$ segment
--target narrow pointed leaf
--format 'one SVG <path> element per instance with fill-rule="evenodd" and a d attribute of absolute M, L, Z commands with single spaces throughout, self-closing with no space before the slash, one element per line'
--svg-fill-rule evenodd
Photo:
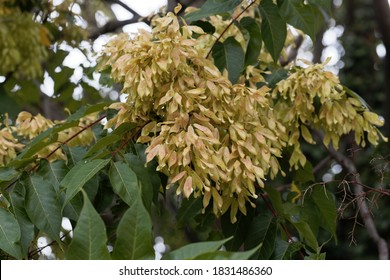
<path fill-rule="evenodd" d="M 218 251 L 202 254 L 196 257 L 195 260 L 248 260 L 257 251 L 261 248 L 262 244 L 259 244 L 259 245 L 252 249 L 247 251 L 241 252 L 236 252 Z"/>
<path fill-rule="evenodd" d="M 63 212 L 63 216 L 68 218 L 74 221 L 78 221 L 83 205 L 82 195 L 80 192 L 74 196 L 64 207 Z M 61 194 L 61 205 L 64 205 L 63 202 L 65 198 L 65 194 Z"/>
<path fill-rule="evenodd" d="M 243 1 L 240 0 L 207 0 L 200 9 L 194 12 L 190 13 L 184 17 L 186 21 L 190 23 L 190 22 L 198 20 L 217 14 L 232 13 L 235 8 Z"/>
<path fill-rule="evenodd" d="M 82 190 L 84 202 L 80 217 L 74 230 L 73 238 L 68 250 L 66 258 L 70 260 L 103 260 L 110 259 L 110 257 L 107 246 L 107 238 L 106 229 L 103 221 L 91 203 L 86 193 Z"/>
<path fill-rule="evenodd" d="M 276 211 L 278 214 L 283 213 L 283 203 L 281 193 L 277 190 L 271 186 L 266 185 L 265 187 L 265 191 L 266 191 L 270 200 L 271 200 L 272 206 Z"/>
<path fill-rule="evenodd" d="M 163 259 L 170 260 L 187 260 L 194 259 L 199 256 L 206 253 L 217 251 L 220 247 L 231 239 L 231 237 L 226 239 L 218 241 L 199 242 L 186 245 L 165 255 L 164 255 Z"/>
<path fill-rule="evenodd" d="M 140 191 L 138 185 L 138 180 L 136 175 L 125 162 L 116 162 L 112 163 L 109 171 L 109 175 L 110 181 L 114 191 L 124 202 L 130 206 L 137 200 L 139 195 L 140 195 Z"/>
<path fill-rule="evenodd" d="M 195 216 L 201 212 L 202 206 L 202 198 L 200 197 L 194 198 L 194 196 L 190 196 L 188 199 L 184 199 L 182 204 L 178 210 L 177 219 L 179 225 L 184 225 L 192 220 Z"/>
<path fill-rule="evenodd" d="M 0 182 L 4 182 L 11 181 L 12 179 L 17 177 L 20 173 L 14 169 L 5 167 L 1 167 L 0 170 Z"/>
<path fill-rule="evenodd" d="M 318 247 L 319 247 L 317 239 L 309 225 L 305 222 L 297 222 L 291 221 L 294 226 L 298 231 L 301 239 L 302 240 L 310 247 L 316 252 L 318 251 Z"/>
<path fill-rule="evenodd" d="M 273 252 L 275 247 L 275 241 L 277 229 L 277 225 L 276 218 L 271 215 L 262 215 L 254 218 L 253 222 L 251 223 L 250 227 L 245 244 L 245 248 L 252 248 L 262 243 L 261 249 L 252 256 L 255 259 L 269 259 Z"/>
<path fill-rule="evenodd" d="M 65 161 L 61 161 L 50 162 L 46 160 L 41 160 L 40 165 L 38 172 L 43 178 L 51 183 L 54 187 L 57 192 L 59 191 L 60 183 L 65 176 L 69 170 L 69 169 L 66 165 Z"/>
<path fill-rule="evenodd" d="M 145 259 L 154 259 L 153 239 L 152 230 L 152 222 L 149 214 L 143 204 L 142 199 L 138 195 L 138 199 L 134 200 L 130 208 L 126 211 L 118 225 L 117 234 L 117 239 L 114 246 L 113 255 L 113 259 L 126 259 L 130 260 Z"/>
<path fill-rule="evenodd" d="M 73 167 L 62 180 L 60 186 L 66 189 L 66 194 L 64 204 L 65 205 L 80 191 L 85 184 L 103 168 L 110 162 L 110 159 L 102 160 L 104 159 L 98 159 L 85 163 L 81 163 Z"/>
<path fill-rule="evenodd" d="M 122 138 L 118 135 L 114 134 L 110 134 L 102 138 L 93 146 L 92 146 L 84 156 L 84 158 L 86 158 L 90 157 L 99 152 L 101 152 L 102 149 L 106 148 L 113 143 L 118 142 Z"/>
<path fill-rule="evenodd" d="M 7 253 L 17 259 L 22 259 L 23 257 L 22 250 L 20 244 L 18 243 L 20 239 L 21 235 L 19 224 L 15 218 L 11 213 L 4 209 L 0 207 L 0 248 Z"/>
<path fill-rule="evenodd" d="M 280 14 L 277 5 L 274 4 L 272 0 L 262 0 L 259 7 L 262 19 L 261 30 L 263 40 L 268 51 L 271 55 L 274 61 L 277 62 L 280 54 L 282 50 L 286 39 L 287 33 L 287 27 L 286 23 Z"/>
<path fill-rule="evenodd" d="M 322 224 L 323 228 L 329 232 L 335 237 L 336 235 L 337 216 L 337 212 L 335 202 L 332 194 L 324 188 L 320 188 L 318 187 L 313 189 L 310 197 L 312 198 L 318 208 L 318 209 L 321 214 L 323 222 Z"/>
<path fill-rule="evenodd" d="M 126 162 L 132 171 L 135 173 L 140 184 L 143 202 L 147 210 L 150 211 L 153 200 L 156 195 L 159 191 L 161 182 L 154 166 L 154 170 L 150 162 L 146 168 L 145 165 L 145 161 L 144 154 L 140 154 L 136 155 L 131 153 L 125 155 Z"/>
<path fill-rule="evenodd" d="M 277 240 L 275 245 L 274 256 L 273 254 L 273 259 L 278 260 L 289 260 L 293 259 L 293 257 L 294 253 L 295 253 L 301 249 L 301 243 L 298 242 L 290 243 L 286 241 L 282 240 Z"/>
<path fill-rule="evenodd" d="M 15 214 L 15 218 L 16 218 L 20 227 L 21 235 L 20 242 L 24 258 L 27 259 L 28 250 L 34 238 L 34 226 L 27 214 L 25 207 L 25 191 L 23 186 L 21 183 L 17 183 L 14 189 L 10 195 L 10 198 L 12 205 L 13 210 Z"/>
<path fill-rule="evenodd" d="M 247 42 L 247 47 L 245 55 L 245 65 L 252 65 L 256 63 L 257 63 L 260 52 L 262 46 L 261 29 L 258 23 L 258 21 L 253 18 L 249 17 L 244 17 L 246 18 L 241 19 L 239 24 L 240 28 L 244 29 L 248 32 L 249 38 Z"/>
<path fill-rule="evenodd" d="M 303 0 L 284 0 L 280 7 L 280 12 L 285 21 L 296 28 L 301 30 L 311 37 L 312 40 L 315 41 L 316 33 L 318 32 L 317 28 L 323 20 L 322 16 L 317 6 L 305 4 Z"/>
<path fill-rule="evenodd" d="M 25 180 L 24 183 L 26 191 L 26 211 L 30 219 L 36 227 L 47 234 L 54 240 L 59 241 L 62 218 L 61 209 L 58 198 L 53 186 L 47 181 L 37 174 L 33 174 L 28 176 Z"/>
<path fill-rule="evenodd" d="M 240 44 L 233 37 L 229 37 L 222 43 L 218 42 L 215 46 L 212 53 L 214 60 L 215 64 L 221 72 L 226 68 L 228 72 L 228 78 L 233 84 L 236 83 L 241 74 L 245 64 L 245 55 L 243 50 Z"/>

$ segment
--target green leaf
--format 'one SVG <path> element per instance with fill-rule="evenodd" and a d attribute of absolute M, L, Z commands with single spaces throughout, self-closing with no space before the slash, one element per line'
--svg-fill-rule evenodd
<path fill-rule="evenodd" d="M 239 21 L 239 27 L 243 28 L 244 29 L 248 32 L 249 38 L 247 41 L 247 47 L 245 55 L 245 66 L 252 65 L 256 64 L 258 62 L 258 58 L 261 50 L 262 45 L 261 30 L 257 20 L 253 18 L 249 17 L 245 17 Z"/>
<path fill-rule="evenodd" d="M 74 121 L 72 122 L 68 122 L 63 124 L 57 125 L 53 127 L 48 129 L 40 134 L 36 137 L 29 143 L 26 145 L 22 152 L 18 155 L 17 159 L 27 159 L 34 156 L 37 152 L 49 145 L 57 142 L 58 133 L 69 128 L 78 126 L 79 122 L 78 121 Z"/>
<path fill-rule="evenodd" d="M 103 221 L 100 216 L 96 211 L 89 199 L 86 193 L 82 190 L 84 202 L 80 217 L 74 230 L 74 235 L 66 256 L 67 259 L 72 260 L 106 260 L 111 258 L 107 247 L 107 238 L 106 229 Z"/>
<path fill-rule="evenodd" d="M 18 259 L 22 259 L 23 257 L 22 250 L 19 242 L 21 235 L 19 224 L 15 218 L 11 213 L 4 209 L 0 207 L 0 248 L 10 255 Z"/>
<path fill-rule="evenodd" d="M 322 253 L 316 252 L 318 253 L 313 253 L 309 252 L 309 255 L 304 258 L 306 260 L 326 260 L 326 252 Z"/>
<path fill-rule="evenodd" d="M 46 160 L 40 160 L 40 165 L 38 170 L 38 174 L 42 176 L 42 177 L 53 185 L 57 193 L 59 191 L 60 183 L 69 171 L 69 169 L 66 165 L 65 161 L 60 160 L 52 162 L 50 162 Z"/>
<path fill-rule="evenodd" d="M 110 159 L 102 160 L 104 159 L 96 159 L 89 162 L 83 163 L 78 164 L 71 169 L 63 179 L 60 184 L 60 186 L 66 189 L 66 194 L 64 204 L 65 205 L 78 193 L 85 184 L 88 181 L 110 162 Z"/>
<path fill-rule="evenodd" d="M 364 99 L 358 94 L 354 91 L 350 89 L 345 86 L 343 86 L 343 90 L 350 96 L 356 99 L 360 102 L 362 106 L 370 111 L 374 111 Z"/>
<path fill-rule="evenodd" d="M 96 144 L 92 146 L 84 156 L 84 158 L 87 158 L 92 156 L 98 152 L 100 152 L 105 149 L 107 149 L 107 147 L 113 143 L 120 142 L 118 141 L 122 138 L 119 135 L 111 134 L 108 135 L 100 139 Z"/>
<path fill-rule="evenodd" d="M 332 6 L 333 0 L 308 0 L 308 2 L 312 5 L 317 6 L 319 7 L 329 15 L 333 14 L 332 13 Z"/>
<path fill-rule="evenodd" d="M 182 226 L 186 224 L 190 221 L 198 214 L 199 214 L 203 206 L 201 197 L 199 197 L 195 198 L 192 194 L 188 199 L 183 199 L 183 201 L 178 211 L 177 217 L 177 221 L 180 226 Z"/>
<path fill-rule="evenodd" d="M 28 176 L 27 176 L 23 182 L 26 192 L 26 211 L 30 219 L 36 227 L 45 233 L 54 240 L 59 241 L 62 218 L 61 209 L 55 189 L 50 183 L 37 174 L 33 174 Z"/>
<path fill-rule="evenodd" d="M 283 0 L 279 10 L 282 16 L 286 21 L 289 24 L 302 31 L 311 37 L 312 41 L 314 42 L 316 38 L 316 34 L 321 23 L 322 23 L 323 19 L 321 14 L 316 6 L 312 5 L 305 4 L 303 0 Z"/>
<path fill-rule="evenodd" d="M 245 56 L 244 52 L 240 44 L 232 37 L 228 37 L 223 43 L 219 42 L 215 44 L 212 54 L 214 59 L 215 64 L 221 72 L 225 69 L 227 69 L 228 73 L 229 80 L 234 84 L 237 82 L 244 68 Z"/>
<path fill-rule="evenodd" d="M 289 260 L 293 259 L 293 255 L 301 249 L 301 244 L 300 242 L 296 242 L 290 243 L 284 240 L 277 240 L 275 244 L 275 247 L 273 259 L 278 260 Z"/>
<path fill-rule="evenodd" d="M 67 118 L 66 123 L 69 123 L 74 121 L 78 121 L 83 117 L 93 113 L 102 111 L 108 104 L 109 103 L 98 103 L 100 104 L 96 104 L 83 106 L 73 114 Z"/>
<path fill-rule="evenodd" d="M 14 169 L 13 168 L 5 167 L 0 167 L 0 182 L 6 182 L 10 181 L 18 176 L 19 176 L 20 173 Z"/>
<path fill-rule="evenodd" d="M 323 221 L 323 225 L 324 229 L 331 233 L 335 238 L 336 236 L 337 215 L 337 211 L 334 199 L 332 194 L 324 188 L 316 187 L 312 191 L 310 196 L 313 200 L 317 206 L 321 214 Z"/>
<path fill-rule="evenodd" d="M 69 203 L 66 204 L 63 210 L 63 216 L 68 218 L 74 221 L 78 221 L 83 205 L 82 194 L 79 192 L 76 196 L 71 199 Z M 61 205 L 65 204 L 63 203 L 65 199 L 65 194 L 62 194 L 61 199 Z"/>
<path fill-rule="evenodd" d="M 234 236 L 231 240 L 224 245 L 228 251 L 237 251 L 241 247 L 245 240 L 247 236 L 249 229 L 248 225 L 251 224 L 255 214 L 255 209 L 251 207 L 247 207 L 247 215 L 245 215 L 240 212 L 237 215 L 237 222 L 233 224 L 231 223 L 230 214 L 229 212 L 225 213 L 221 218 L 221 226 L 224 236 Z"/>
<path fill-rule="evenodd" d="M 33 224 L 29 218 L 25 206 L 25 189 L 21 183 L 17 183 L 13 190 L 10 194 L 10 198 L 12 205 L 13 211 L 20 227 L 21 235 L 20 242 L 24 258 L 27 259 L 28 251 L 32 241 L 34 240 L 34 228 L 35 228 Z"/>
<path fill-rule="evenodd" d="M 196 257 L 195 260 L 248 260 L 257 251 L 261 248 L 262 244 L 259 244 L 259 245 L 252 249 L 247 251 L 241 252 L 235 252 L 219 251 L 202 254 Z"/>
<path fill-rule="evenodd" d="M 241 3 L 241 0 L 207 0 L 200 9 L 194 12 L 188 14 L 183 18 L 189 23 L 193 21 L 196 21 L 201 19 L 206 18 L 212 15 L 228 13 L 232 13 L 235 8 Z"/>
<path fill-rule="evenodd" d="M 130 208 L 126 211 L 118 225 L 117 232 L 117 237 L 112 255 L 114 259 L 125 259 L 129 260 L 144 259 L 154 259 L 153 239 L 152 230 L 152 222 L 148 212 L 144 206 L 141 197 L 137 195 L 137 198 L 132 204 Z"/>
<path fill-rule="evenodd" d="M 55 72 L 51 73 L 54 82 L 54 92 L 56 95 L 61 94 L 62 89 L 64 89 L 68 83 L 69 85 L 70 83 L 70 78 L 73 74 L 74 73 L 74 69 L 65 66 L 61 66 L 61 71 L 57 73 Z"/>
<path fill-rule="evenodd" d="M 81 161 L 84 156 L 86 152 L 86 149 L 83 147 L 78 147 L 80 146 L 75 147 L 71 147 L 65 146 L 63 148 L 66 153 L 66 154 L 68 161 L 68 165 L 75 165 L 80 161 Z"/>
<path fill-rule="evenodd" d="M 224 244 L 233 238 L 231 237 L 226 239 L 218 241 L 199 242 L 186 245 L 176 250 L 170 252 L 163 256 L 163 259 L 168 260 L 189 260 L 194 259 L 203 254 L 216 251 Z"/>
<path fill-rule="evenodd" d="M 280 69 L 273 70 L 271 74 L 267 75 L 265 75 L 265 80 L 267 81 L 268 85 L 270 88 L 274 88 L 278 82 L 282 80 L 287 78 L 288 74 L 288 71 L 282 68 L 278 68 Z"/>
<path fill-rule="evenodd" d="M 101 71 L 100 70 L 99 84 L 104 85 L 102 86 L 112 87 L 114 84 L 114 82 L 112 78 L 111 77 L 111 67 L 108 67 Z"/>
<path fill-rule="evenodd" d="M 254 218 L 252 223 L 249 225 L 249 229 L 246 241 L 245 242 L 245 248 L 252 248 L 262 244 L 261 249 L 253 255 L 253 259 L 269 259 L 273 252 L 274 251 L 276 234 L 277 230 L 277 225 L 276 218 L 270 214 L 268 215 L 261 215 Z"/>
<path fill-rule="evenodd" d="M 140 194 L 140 189 L 139 191 L 137 176 L 130 168 L 126 163 L 122 162 L 116 162 L 112 163 L 109 171 L 109 176 L 111 184 L 115 193 L 119 195 L 119 196 L 124 202 L 130 206 L 137 200 Z"/>
<path fill-rule="evenodd" d="M 140 182 L 142 197 L 144 204 L 147 210 L 150 211 L 151 207 L 154 197 L 158 194 L 161 182 L 157 172 L 156 171 L 155 167 L 152 166 L 152 163 L 149 163 L 147 167 L 145 167 L 145 155 L 142 150 L 138 150 L 137 155 L 130 153 L 125 155 L 125 159 L 130 168 L 134 171 L 137 177 Z"/>
<path fill-rule="evenodd" d="M 197 20 L 192 22 L 191 25 L 194 25 L 202 28 L 203 31 L 209 34 L 214 34 L 216 29 L 215 28 L 210 22 L 201 20 Z"/>
<path fill-rule="evenodd" d="M 312 164 L 308 161 L 306 161 L 306 163 L 304 167 L 302 168 L 297 169 L 299 170 L 294 171 L 293 177 L 294 181 L 301 183 L 314 182 L 315 180 Z"/>
<path fill-rule="evenodd" d="M 282 198 L 280 192 L 273 187 L 268 185 L 266 185 L 264 189 L 267 193 L 270 200 L 271 200 L 272 206 L 276 211 L 279 214 L 283 213 L 283 203 Z"/>
<path fill-rule="evenodd" d="M 3 85 L 1 83 L 0 86 L 0 113 L 7 112 L 10 118 L 16 119 L 17 116 L 21 109 L 20 108 L 20 107 L 14 99 L 9 96 L 5 90 Z"/>
<path fill-rule="evenodd" d="M 296 222 L 292 220 L 289 220 L 298 231 L 301 239 L 302 240 L 310 247 L 316 252 L 317 252 L 319 246 L 315 235 L 314 234 L 308 223 L 304 222 Z"/>
<path fill-rule="evenodd" d="M 125 122 L 127 123 L 123 123 L 117 127 L 112 131 L 112 135 L 113 134 L 121 136 L 137 127 L 137 125 L 133 123 L 131 123 Z"/>
<path fill-rule="evenodd" d="M 287 26 L 285 21 L 280 15 L 278 7 L 274 4 L 272 0 L 262 0 L 259 6 L 260 11 L 262 19 L 261 31 L 264 43 L 268 51 L 271 55 L 274 61 L 277 62 L 280 54 L 284 46 L 287 34 Z"/>

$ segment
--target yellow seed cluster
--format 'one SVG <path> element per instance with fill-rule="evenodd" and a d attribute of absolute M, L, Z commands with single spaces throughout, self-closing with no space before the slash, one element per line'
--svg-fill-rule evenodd
<path fill-rule="evenodd" d="M 198 27 L 185 25 L 181 27 L 176 17 L 171 12 L 166 16 L 155 20 L 152 33 L 143 32 L 133 40 L 123 33 L 108 43 L 102 63 L 111 67 L 111 75 L 118 82 L 123 83 L 123 93 L 129 94 L 126 103 L 116 103 L 111 107 L 120 109 L 117 116 L 107 122 L 107 128 L 125 122 L 135 122 L 144 126 L 138 141 L 150 144 L 147 149 L 147 162 L 157 157 L 158 169 L 168 175 L 171 184 L 178 183 L 177 194 L 182 193 L 187 197 L 192 194 L 203 197 L 203 207 L 207 207 L 212 199 L 214 214 L 219 215 L 230 209 L 231 219 L 234 223 L 238 209 L 246 214 L 245 203 L 256 196 L 256 186 L 262 186 L 266 176 L 275 177 L 279 170 L 278 158 L 286 141 L 284 127 L 276 118 L 269 104 L 269 89 L 265 86 L 259 89 L 250 88 L 240 84 L 233 85 L 216 67 L 211 60 L 205 58 L 208 48 L 194 48 L 199 44 L 207 44 L 199 38 L 195 40 L 191 35 L 195 32 L 202 35 L 203 31 Z"/>
<path fill-rule="evenodd" d="M 23 148 L 25 146 L 22 144 L 18 143 L 17 139 L 13 136 L 11 127 L 4 127 L 4 128 L 0 130 L 0 167 L 2 167 L 8 164 L 11 160 L 15 158 L 17 154 L 17 151 Z"/>
<path fill-rule="evenodd" d="M 380 138 L 387 141 L 381 134 L 376 126 L 381 126 L 385 123 L 380 117 L 363 106 L 359 100 L 348 95 L 345 90 L 340 84 L 339 78 L 329 71 L 324 71 L 324 64 L 309 65 L 307 68 L 296 68 L 286 80 L 281 80 L 277 85 L 273 93 L 274 98 L 280 98 L 275 106 L 275 111 L 278 112 L 278 117 L 287 128 L 289 135 L 289 145 L 294 146 L 294 151 L 290 160 L 290 166 L 298 167 L 305 164 L 306 159 L 301 150 L 299 144 L 299 139 L 301 135 L 307 143 L 315 143 L 308 128 L 315 128 L 324 131 L 324 143 L 327 147 L 332 140 L 333 147 L 338 148 L 339 140 L 341 136 L 354 131 L 356 143 L 363 146 L 365 145 L 365 132 L 367 135 L 368 141 L 372 144 L 377 145 Z"/>
<path fill-rule="evenodd" d="M 12 13 L 8 13 L 4 10 L 1 17 L 0 30 L 0 55 L 1 59 L 0 68 L 0 75 L 4 76 L 13 71 L 17 78 L 26 78 L 31 79 L 40 76 L 42 73 L 41 63 L 47 56 L 47 49 L 46 51 L 47 42 L 49 42 L 47 30 L 41 25 L 33 21 L 31 14 L 26 13 L 22 13 L 16 10 L 12 11 Z"/>
<path fill-rule="evenodd" d="M 31 140 L 43 132 L 57 124 L 60 124 L 64 121 L 58 121 L 54 122 L 44 117 L 40 114 L 34 116 L 30 113 L 22 110 L 19 114 L 16 120 L 16 126 L 14 129 L 16 133 L 24 139 Z M 49 145 L 40 150 L 36 155 L 40 158 L 46 158 L 52 151 L 57 150 L 47 159 L 50 161 L 61 160 L 65 160 L 67 159 L 63 150 L 61 149 L 56 150 L 59 144 L 64 142 L 90 124 L 96 117 L 95 113 L 81 119 L 78 127 L 73 127 L 65 130 L 58 133 L 57 142 Z M 91 144 L 94 140 L 94 136 L 92 130 L 89 128 L 70 141 L 65 144 L 68 146 L 85 146 Z"/>

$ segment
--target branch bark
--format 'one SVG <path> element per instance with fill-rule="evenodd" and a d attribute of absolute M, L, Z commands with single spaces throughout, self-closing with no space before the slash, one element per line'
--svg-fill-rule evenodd
<path fill-rule="evenodd" d="M 390 108 L 390 31 L 390 6 L 388 0 L 376 0 L 371 2 L 372 3 L 376 13 L 376 19 L 379 30 L 381 34 L 381 38 L 385 47 L 386 51 L 386 56 L 384 61 L 385 67 L 384 79 L 385 83 L 386 97 L 386 104 L 387 104 L 386 108 Z M 390 111 L 386 110 L 385 112 L 386 116 L 385 117 L 386 121 L 385 126 L 387 133 L 390 133 Z"/>
<path fill-rule="evenodd" d="M 389 254 L 388 245 L 386 241 L 380 236 L 378 232 L 372 216 L 369 209 L 368 205 L 365 199 L 365 194 L 362 183 L 355 165 L 351 159 L 341 153 L 337 151 L 331 146 L 328 149 L 331 156 L 340 164 L 351 174 L 355 175 L 355 177 L 353 186 L 354 194 L 356 198 L 359 213 L 364 223 L 366 229 L 371 239 L 376 243 L 378 250 L 379 259 L 384 260 L 389 260 Z"/>

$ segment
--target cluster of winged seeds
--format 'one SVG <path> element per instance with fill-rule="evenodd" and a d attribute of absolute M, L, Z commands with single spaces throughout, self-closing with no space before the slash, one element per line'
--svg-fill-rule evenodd
<path fill-rule="evenodd" d="M 326 63 L 310 65 L 306 68 L 297 68 L 292 71 L 287 79 L 279 81 L 273 92 L 273 97 L 276 101 L 274 108 L 278 115 L 278 119 L 282 121 L 286 128 L 289 135 L 289 145 L 294 146 L 294 150 L 290 159 L 290 166 L 297 168 L 305 164 L 306 159 L 300 148 L 299 139 L 301 135 L 307 143 L 313 144 L 314 142 L 310 129 L 322 130 L 324 134 L 323 142 L 327 146 L 331 143 L 337 150 L 340 137 L 354 131 L 355 135 L 355 140 L 358 145 L 365 146 L 365 133 L 369 142 L 374 145 L 377 145 L 380 138 L 387 142 L 387 139 L 381 134 L 376 126 L 382 126 L 384 122 L 383 118 L 372 112 L 363 103 L 356 94 L 341 85 L 338 77 L 331 72 L 323 70 Z"/>
<path fill-rule="evenodd" d="M 211 60 L 205 58 L 210 46 L 202 49 L 195 48 L 200 39 L 193 39 L 193 33 L 203 34 L 203 30 L 195 26 L 180 26 L 178 19 L 170 12 L 167 16 L 155 19 L 152 33 L 142 31 L 134 40 L 130 40 L 128 35 L 122 34 L 112 40 L 106 47 L 102 62 L 104 66 L 110 66 L 112 79 L 123 84 L 123 92 L 128 94 L 127 102 L 114 104 L 113 107 L 120 109 L 119 113 L 107 123 L 107 127 L 117 126 L 124 122 L 134 122 L 144 126 L 138 142 L 149 143 L 147 150 L 147 161 L 157 158 L 159 170 L 168 175 L 171 184 L 178 184 L 177 193 L 183 193 L 187 198 L 191 195 L 203 197 L 203 207 L 207 207 L 212 199 L 213 211 L 217 216 L 231 209 L 231 221 L 235 221 L 238 210 L 246 214 L 245 203 L 256 196 L 256 186 L 263 186 L 266 175 L 274 177 L 280 169 L 277 160 L 287 139 L 284 139 L 285 129 L 277 120 L 269 104 L 269 88 L 265 86 L 258 89 L 249 88 L 239 84 L 233 85 L 216 67 Z"/>
<path fill-rule="evenodd" d="M 102 68 L 109 67 L 113 79 L 123 85 L 123 93 L 128 95 L 126 102 L 115 103 L 110 107 L 118 109 L 118 114 L 107 122 L 106 128 L 111 128 L 126 122 L 136 123 L 143 128 L 137 142 L 149 143 L 147 150 L 147 163 L 156 157 L 158 164 L 157 169 L 167 175 L 171 184 L 178 184 L 177 194 L 202 196 L 204 209 L 211 204 L 216 215 L 220 215 L 230 209 L 231 221 L 235 223 L 238 210 L 245 214 L 247 201 L 253 205 L 252 198 L 256 198 L 257 187 L 263 187 L 266 177 L 274 178 L 281 171 L 278 161 L 285 146 L 294 146 L 289 166 L 297 168 L 304 165 L 306 160 L 299 143 L 300 136 L 309 143 L 314 143 L 310 129 L 324 130 L 324 142 L 327 146 L 331 142 L 337 148 L 340 136 L 354 130 L 357 144 L 365 145 L 364 137 L 366 133 L 370 142 L 376 145 L 381 135 L 376 126 L 382 126 L 383 122 L 378 115 L 369 111 L 356 96 L 348 94 L 335 75 L 324 70 L 324 64 L 311 65 L 306 68 L 294 68 L 287 79 L 280 81 L 272 92 L 267 86 L 258 87 L 258 82 L 265 82 L 261 71 L 249 66 L 246 70 L 248 85 L 231 83 L 216 67 L 211 59 L 207 59 L 207 54 L 212 45 L 212 40 L 197 26 L 180 25 L 175 15 L 169 12 L 166 16 L 154 19 L 152 32 L 141 31 L 134 39 L 130 39 L 128 34 L 121 34 L 108 43 L 101 59 Z"/>
<path fill-rule="evenodd" d="M 57 124 L 61 124 L 63 121 L 56 121 L 54 122 L 44 117 L 40 114 L 33 116 L 30 112 L 23 111 L 18 114 L 15 127 L 7 125 L 0 130 L 0 167 L 6 165 L 17 156 L 17 152 L 23 148 L 25 143 L 33 139 L 45 131 L 51 128 Z M 91 128 L 83 129 L 95 120 L 96 116 L 93 114 L 80 119 L 78 126 L 69 128 L 58 133 L 56 142 L 50 144 L 39 150 L 36 154 L 38 158 L 45 158 L 50 161 L 61 160 L 67 160 L 65 153 L 62 149 L 58 149 L 58 145 L 66 142 L 66 147 L 90 145 L 95 139 Z M 77 134 L 70 142 L 68 139 Z M 51 157 L 47 158 L 48 154 Z"/>
<path fill-rule="evenodd" d="M 26 78 L 31 79 L 40 76 L 42 72 L 41 64 L 47 56 L 47 52 L 46 47 L 50 44 L 48 30 L 39 23 L 34 22 L 30 14 L 23 13 L 14 9 L 0 9 L 1 22 L 0 27 L 0 48 L 1 52 L 0 75 L 6 76 L 10 71 L 19 78 Z"/>

